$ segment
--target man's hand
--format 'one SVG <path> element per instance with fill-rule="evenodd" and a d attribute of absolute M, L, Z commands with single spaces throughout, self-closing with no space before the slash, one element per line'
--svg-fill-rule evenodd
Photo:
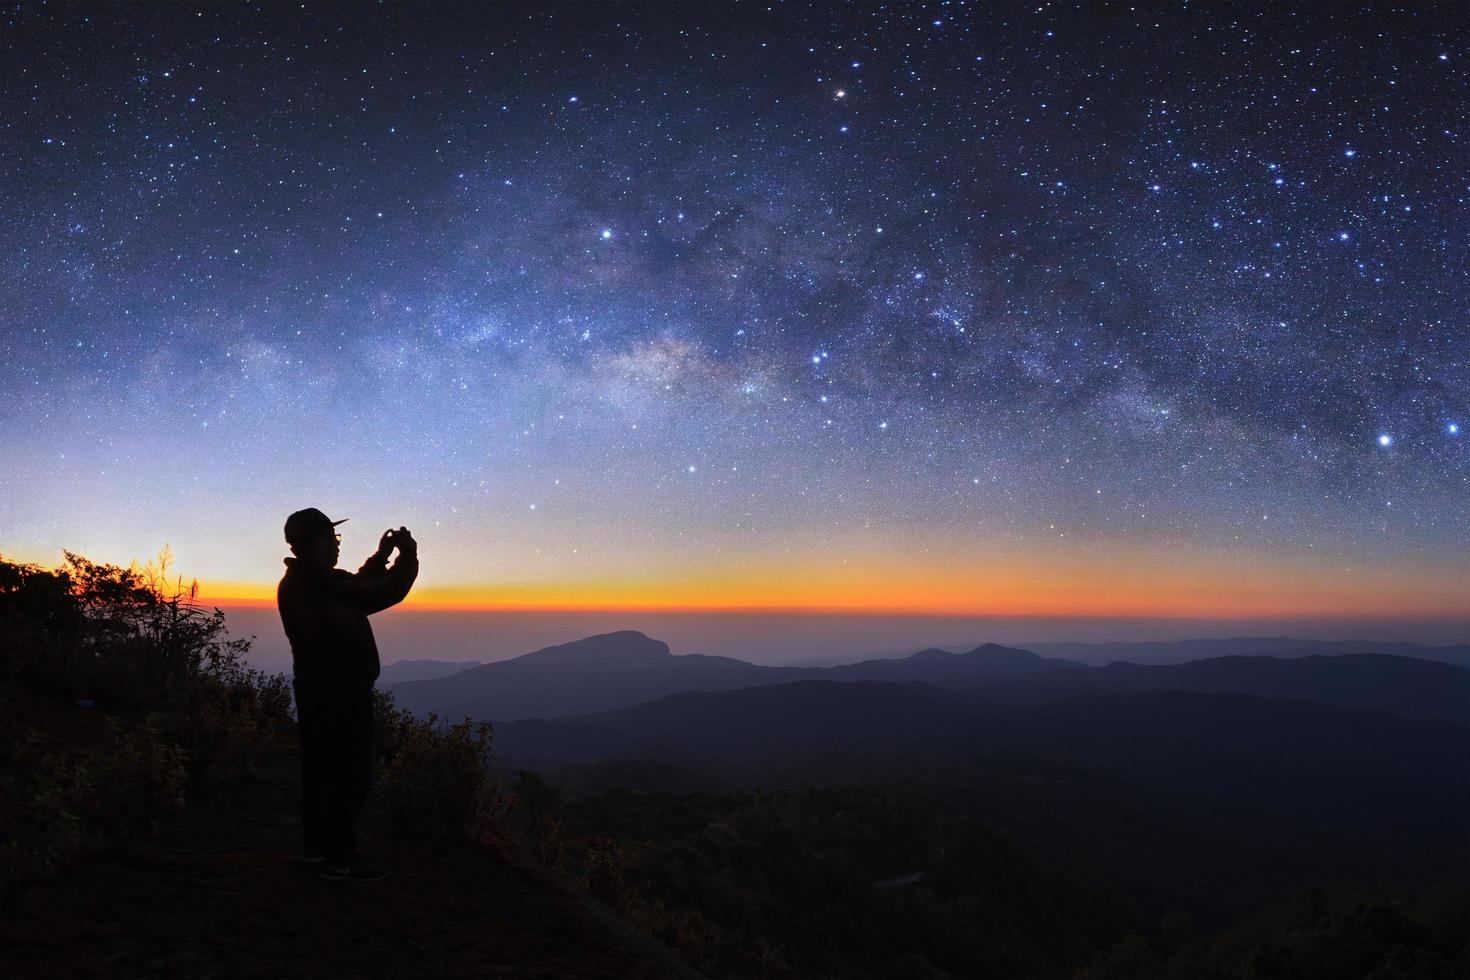
<path fill-rule="evenodd" d="M 416 556 L 417 542 L 406 527 L 401 527 L 394 531 L 387 532 L 392 535 L 393 544 L 403 553 Z"/>
<path fill-rule="evenodd" d="M 388 529 L 382 536 L 377 551 L 377 555 L 385 559 L 390 556 L 394 548 L 395 544 L 396 532 L 392 529 Z"/>

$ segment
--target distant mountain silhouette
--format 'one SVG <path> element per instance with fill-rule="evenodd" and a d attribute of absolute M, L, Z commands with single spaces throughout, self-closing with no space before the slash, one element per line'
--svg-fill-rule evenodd
<path fill-rule="evenodd" d="M 603 759 L 646 759 L 672 766 L 762 770 L 791 755 L 839 757 L 844 754 L 967 760 L 1014 753 L 1077 763 L 1125 778 L 1153 792 L 1184 793 L 1214 799 L 1224 812 L 1243 807 L 1335 827 L 1464 847 L 1464 827 L 1470 823 L 1470 741 L 1463 726 L 1297 700 L 1171 691 L 1089 697 L 1023 708 L 983 704 L 961 693 L 917 684 L 807 681 L 734 691 L 687 693 L 616 711 L 556 721 L 524 721 L 497 725 L 496 746 L 501 758 L 544 767 Z"/>
<path fill-rule="evenodd" d="M 1037 704 L 1092 694 L 1176 690 L 1298 699 L 1470 724 L 1470 671 L 1450 665 L 1400 656 L 1364 654 L 1286 658 L 1229 656 L 1172 665 L 1113 664 L 1090 668 L 1072 661 L 1046 658 L 1026 650 L 986 643 L 962 654 L 931 648 L 900 659 L 877 659 L 828 668 L 768 667 L 726 657 L 672 654 L 666 644 L 633 630 L 602 634 L 431 679 L 388 682 L 399 704 L 417 713 L 505 721 L 563 718 L 628 707 L 683 692 L 714 692 L 808 680 L 920 683 L 953 690 L 979 691 L 990 704 Z"/>
<path fill-rule="evenodd" d="M 541 649 L 513 659 L 520 664 L 550 664 L 583 667 L 629 667 L 662 666 L 671 655 L 668 644 L 650 638 L 638 631 L 626 630 L 591 636 L 578 640 Z"/>
<path fill-rule="evenodd" d="M 686 691 L 717 691 L 814 679 L 922 682 L 948 686 L 963 686 L 1080 666 L 1041 658 L 1027 651 L 987 644 L 962 654 L 930 649 L 900 660 L 875 660 L 832 668 L 767 667 L 727 657 L 671 654 L 668 645 L 636 631 L 619 631 L 546 648 L 509 660 L 483 665 L 432 680 L 389 682 L 398 704 L 420 714 L 431 712 L 450 717 L 469 716 L 497 721 L 560 717 L 621 708 Z"/>
<path fill-rule="evenodd" d="M 440 679 L 389 684 L 398 704 L 420 714 L 431 712 L 454 718 L 464 715 L 497 721 L 541 717 L 561 717 L 622 707 L 683 691 L 732 689 L 782 681 L 786 669 L 762 667 L 729 658 L 671 654 L 667 644 L 635 631 L 619 631 L 542 649 L 513 659 L 471 668 Z"/>
<path fill-rule="evenodd" d="M 1120 892 L 1154 916 L 1182 907 L 1235 916 L 1311 883 L 1325 887 L 1424 889 L 1464 865 L 1470 810 L 1470 741 L 1463 726 L 1305 701 L 1173 691 L 1083 697 L 1022 708 L 980 703 L 972 695 L 916 684 L 805 681 L 743 690 L 681 694 L 618 711 L 554 721 L 535 720 L 498 724 L 495 743 L 501 766 L 568 772 L 574 784 L 599 787 L 598 769 L 627 770 L 631 759 L 676 787 L 679 772 L 699 772 L 734 785 L 769 788 L 870 782 L 964 811 Z"/>
<path fill-rule="evenodd" d="M 435 679 L 457 673 L 481 665 L 481 661 L 454 662 L 425 659 L 427 660 L 403 660 L 382 666 L 378 681 L 380 687 L 407 681 Z"/>
<path fill-rule="evenodd" d="M 860 680 L 931 683 L 946 686 L 958 686 L 1021 677 L 1050 676 L 1059 671 L 1070 672 L 1085 669 L 1083 665 L 1071 661 L 1045 658 L 1027 650 L 987 643 L 963 653 L 956 653 L 937 648 L 929 648 L 900 659 L 876 659 L 822 669 L 818 675 L 822 679 L 851 681 Z"/>
<path fill-rule="evenodd" d="M 540 765 L 608 758 L 653 759 L 677 765 L 698 767 L 712 763 L 733 763 L 776 756 L 784 752 L 863 751 L 910 745 L 944 732 L 970 736 L 985 730 L 987 722 L 974 703 L 960 694 L 929 686 L 866 681 L 844 682 L 810 680 L 715 692 L 686 692 L 619 710 L 550 721 L 535 719 L 497 725 L 497 754 Z"/>
<path fill-rule="evenodd" d="M 1470 671 L 1449 664 L 1381 654 L 1313 655 L 1295 658 L 1228 656 L 1171 665 L 1142 665 L 1118 661 L 1103 667 L 1056 673 L 989 686 L 983 694 L 992 701 L 1015 704 L 1045 702 L 1089 693 L 1125 693 L 1155 690 L 1173 690 L 1307 700 L 1342 706 L 1392 712 L 1411 717 L 1470 724 Z"/>
<path fill-rule="evenodd" d="M 1402 642 L 1362 641 L 1328 641 L 1282 637 L 1239 637 L 1219 639 L 1197 639 L 1163 642 L 1105 643 L 1044 643 L 1028 644 L 1028 648 L 1044 656 L 1065 658 L 1097 666 L 1120 660 L 1140 664 L 1174 664 L 1201 659 L 1228 656 L 1268 656 L 1282 658 L 1314 655 L 1338 655 L 1358 653 L 1379 653 L 1447 663 L 1470 668 L 1470 644 L 1432 646 Z"/>

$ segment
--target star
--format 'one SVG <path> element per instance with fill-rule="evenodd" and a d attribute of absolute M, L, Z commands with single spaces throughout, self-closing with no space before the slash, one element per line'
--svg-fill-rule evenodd
<path fill-rule="evenodd" d="M 1458 8 L 1366 6 L 1346 33 L 1328 8 L 1247 5 L 1228 14 L 1158 4 L 1108 16 L 1056 5 L 831 5 L 815 20 L 799 5 L 687 5 L 650 17 L 613 5 L 529 5 L 508 19 L 485 7 L 382 9 L 366 33 L 333 4 L 293 7 L 291 33 L 243 8 L 209 5 L 155 33 L 143 19 L 111 18 L 104 46 L 87 12 L 45 4 L 13 11 L 5 64 L 26 88 L 7 108 L 0 237 L 16 274 L 0 278 L 6 353 L 0 357 L 0 455 L 27 474 L 5 501 L 6 546 L 57 554 L 72 533 L 125 562 L 168 534 L 222 579 L 254 581 L 244 529 L 215 544 L 191 519 L 203 491 L 242 528 L 265 525 L 270 500 L 310 477 L 276 448 L 286 432 L 318 433 L 298 446 L 362 512 L 388 494 L 411 526 L 452 520 L 458 539 L 424 542 L 440 581 L 477 581 L 526 563 L 546 583 L 560 573 L 533 556 L 569 555 L 590 520 L 638 543 L 596 569 L 612 586 L 688 573 L 701 582 L 815 540 L 829 514 L 911 529 L 918 546 L 876 553 L 847 525 L 792 561 L 904 580 L 919 549 L 994 556 L 1029 533 L 1088 520 L 1088 555 L 1038 554 L 1059 569 L 1118 567 L 1117 583 L 1153 575 L 1161 527 L 1201 559 L 1168 595 L 1182 607 L 1258 602 L 1249 588 L 1222 600 L 1201 569 L 1226 564 L 1352 613 L 1356 595 L 1409 595 L 1409 582 L 1446 579 L 1470 526 L 1470 458 L 1461 451 L 1470 369 L 1461 341 L 1470 285 L 1457 271 L 1463 145 Z M 577 495 L 580 514 L 539 504 L 547 485 Z M 734 512 L 745 522 L 741 547 L 729 551 L 717 521 Z M 1302 570 L 1339 556 L 1321 585 Z M 179 419 L 168 453 L 155 419 Z M 220 78 L 250 98 L 222 98 Z"/>

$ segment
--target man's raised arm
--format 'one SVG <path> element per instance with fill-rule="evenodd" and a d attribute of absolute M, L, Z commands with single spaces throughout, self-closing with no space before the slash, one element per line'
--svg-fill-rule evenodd
<path fill-rule="evenodd" d="M 406 527 L 385 532 L 376 553 L 367 559 L 355 575 L 342 575 L 333 579 L 333 589 L 349 600 L 363 613 L 369 615 L 397 604 L 409 593 L 418 573 L 417 544 Z M 391 567 L 387 566 L 388 556 L 396 546 L 398 554 Z"/>

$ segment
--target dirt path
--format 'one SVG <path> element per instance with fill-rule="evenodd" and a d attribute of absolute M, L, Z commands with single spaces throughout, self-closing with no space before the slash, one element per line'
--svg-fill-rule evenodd
<path fill-rule="evenodd" d="M 0 960 L 8 976 L 127 977 L 635 977 L 698 976 L 661 945 L 641 936 L 572 887 L 530 867 L 521 867 L 489 850 L 467 846 L 449 852 L 377 841 L 364 848 L 389 863 L 390 878 L 376 883 L 326 882 L 294 857 L 301 834 L 296 809 L 297 755 L 275 752 L 256 775 L 195 794 L 171 835 L 151 850 L 74 869 L 27 896 L 22 909 L 7 909 L 0 923 Z"/>

